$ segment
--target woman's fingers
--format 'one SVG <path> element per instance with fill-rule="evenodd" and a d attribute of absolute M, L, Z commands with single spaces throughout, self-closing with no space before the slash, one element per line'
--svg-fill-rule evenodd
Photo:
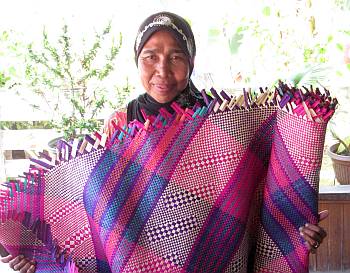
<path fill-rule="evenodd" d="M 319 247 L 323 240 L 327 235 L 326 231 L 321 227 L 320 226 L 307 223 L 305 226 L 299 228 L 300 234 L 304 239 L 306 245 L 309 250 L 314 253 L 317 248 Z M 321 221 L 327 218 L 329 214 L 328 210 L 324 210 L 324 211 L 319 212 L 319 221 Z"/>
<path fill-rule="evenodd" d="M 305 226 L 304 230 L 308 231 L 309 233 L 309 234 L 314 232 L 321 237 L 322 241 L 327 235 L 327 233 L 322 227 L 315 225 L 314 225 L 307 223 Z"/>
<path fill-rule="evenodd" d="M 9 267 L 15 270 L 14 266 L 18 264 L 24 257 L 23 255 L 18 255 L 20 256 L 17 256 L 10 261 L 9 262 Z"/>
<path fill-rule="evenodd" d="M 9 255 L 9 254 L 3 245 L 0 243 L 0 256 L 4 257 Z"/>
<path fill-rule="evenodd" d="M 0 261 L 4 263 L 9 263 L 13 258 L 13 256 L 11 255 L 7 255 L 9 256 L 2 257 L 1 256 Z"/>
<path fill-rule="evenodd" d="M 21 273 L 31 273 L 35 272 L 35 266 L 33 261 L 29 261 L 31 262 L 27 262 L 20 270 Z"/>
<path fill-rule="evenodd" d="M 319 241 L 318 241 L 311 237 L 306 233 L 302 231 L 300 231 L 300 235 L 304 238 L 307 249 L 313 253 L 315 253 L 316 249 L 318 248 L 320 244 Z"/>
<path fill-rule="evenodd" d="M 27 272 L 28 273 L 34 273 L 36 269 L 36 266 L 35 265 L 31 265 Z"/>
<path fill-rule="evenodd" d="M 34 273 L 36 269 L 36 264 L 34 260 L 29 261 L 29 260 L 22 255 L 16 256 L 15 259 L 12 255 L 8 255 L 8 256 L 0 258 L 0 261 L 6 263 L 8 263 L 10 268 L 11 268 L 22 273 Z"/>
<path fill-rule="evenodd" d="M 329 211 L 328 210 L 324 210 L 324 211 L 319 212 L 319 221 L 321 221 L 327 218 L 329 214 Z"/>
<path fill-rule="evenodd" d="M 28 259 L 24 258 L 22 259 L 18 262 L 18 263 L 14 265 L 13 269 L 18 271 L 19 270 L 23 268 L 27 263 L 29 263 Z"/>
<path fill-rule="evenodd" d="M 302 237 L 308 242 L 312 245 L 316 243 L 316 242 L 321 243 L 322 241 L 322 237 L 316 232 L 306 227 L 301 227 L 299 230 Z"/>

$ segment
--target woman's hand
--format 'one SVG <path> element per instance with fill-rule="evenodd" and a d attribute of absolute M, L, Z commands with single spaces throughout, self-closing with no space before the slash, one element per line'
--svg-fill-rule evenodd
<path fill-rule="evenodd" d="M 0 261 L 4 263 L 8 263 L 10 268 L 11 268 L 22 273 L 34 273 L 36 269 L 35 262 L 36 261 L 31 261 L 23 256 L 24 255 L 20 255 L 16 257 L 11 256 L 13 255 L 8 255 L 8 256 L 0 258 Z"/>
<path fill-rule="evenodd" d="M 0 243 L 0 255 L 1 257 L 0 258 L 3 257 L 10 255 L 9 254 L 3 245 Z"/>
<path fill-rule="evenodd" d="M 300 234 L 305 240 L 307 248 L 313 253 L 315 253 L 317 248 L 318 248 L 323 241 L 323 240 L 327 235 L 326 231 L 321 227 L 320 226 L 307 223 L 305 226 L 299 228 Z M 329 213 L 328 210 L 324 210 L 319 213 L 319 221 L 321 221 L 328 217 Z"/>

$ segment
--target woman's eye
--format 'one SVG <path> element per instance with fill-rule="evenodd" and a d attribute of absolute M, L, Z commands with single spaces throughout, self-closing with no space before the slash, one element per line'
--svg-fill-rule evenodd
<path fill-rule="evenodd" d="M 144 57 L 144 59 L 149 60 L 154 60 L 155 58 L 155 56 L 153 55 L 148 55 Z"/>
<path fill-rule="evenodd" d="M 142 61 L 145 63 L 154 63 L 156 60 L 156 55 L 150 54 L 152 55 L 145 55 L 141 57 Z"/>
<path fill-rule="evenodd" d="M 171 60 L 174 61 L 180 61 L 184 60 L 184 56 L 180 54 L 179 55 L 175 55 L 171 56 Z"/>

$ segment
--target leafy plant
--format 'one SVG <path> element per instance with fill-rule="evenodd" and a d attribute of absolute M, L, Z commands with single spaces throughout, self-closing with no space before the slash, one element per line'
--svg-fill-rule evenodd
<path fill-rule="evenodd" d="M 125 103 L 128 97 L 134 88 L 129 82 L 128 78 L 126 78 L 126 84 L 123 86 L 117 86 L 115 87 L 115 91 L 112 98 L 107 102 L 112 109 L 121 110 L 126 107 Z"/>
<path fill-rule="evenodd" d="M 18 55 L 19 47 L 21 46 L 18 42 L 14 41 L 14 35 L 13 31 L 5 31 L 5 30 L 0 33 L 0 63 L 2 64 L 0 67 L 0 88 L 10 88 L 14 83 L 12 78 L 16 75 L 16 71 L 13 65 L 9 60 Z"/>
<path fill-rule="evenodd" d="M 55 42 L 52 42 L 45 27 L 42 34 L 42 43 L 39 47 L 33 43 L 29 44 L 26 59 L 26 77 L 29 85 L 36 95 L 40 96 L 53 114 L 52 119 L 52 125 L 64 134 L 64 138 L 68 140 L 74 138 L 80 134 L 97 130 L 101 125 L 101 121 L 96 118 L 105 106 L 107 101 L 106 97 L 108 92 L 104 82 L 110 74 L 115 69 L 115 60 L 120 50 L 122 43 L 122 35 L 117 39 L 111 35 L 111 22 L 99 33 L 95 33 L 91 46 L 86 46 L 85 40 L 83 40 L 84 49 L 75 49 L 72 36 L 69 32 L 67 24 L 63 25 L 61 34 Z M 33 107 L 39 108 L 43 108 L 43 105 L 34 104 Z"/>
<path fill-rule="evenodd" d="M 330 131 L 332 136 L 339 144 L 336 151 L 335 152 L 336 154 L 341 155 L 350 156 L 350 135 L 345 135 L 347 136 L 342 137 L 337 133 L 333 126 L 335 126 L 335 124 L 336 123 L 332 122 L 331 123 Z"/>
<path fill-rule="evenodd" d="M 327 75 L 327 71 L 328 72 L 330 68 L 322 64 L 318 64 L 316 65 L 310 66 L 306 68 L 302 71 L 295 74 L 291 77 L 291 82 L 294 86 L 298 87 L 302 87 L 304 85 L 320 85 L 322 81 L 326 79 Z"/>
<path fill-rule="evenodd" d="M 49 129 L 53 128 L 52 125 L 52 123 L 47 121 L 1 121 L 0 124 L 0 130 L 14 130 L 33 129 Z"/>
<path fill-rule="evenodd" d="M 332 136 L 337 142 L 339 144 L 336 151 L 334 151 L 336 154 L 341 155 L 350 156 L 350 132 L 347 127 L 348 121 L 347 123 L 349 113 L 348 109 L 338 110 L 340 109 L 338 109 L 335 116 L 330 122 L 329 130 Z"/>
<path fill-rule="evenodd" d="M 1 71 L 0 72 L 0 88 L 5 86 L 8 81 L 10 80 L 10 77 L 5 74 L 5 72 Z"/>
<path fill-rule="evenodd" d="M 236 32 L 230 35 L 225 32 L 227 31 L 224 31 L 225 36 L 227 36 L 227 40 L 231 56 L 232 55 L 237 54 L 239 49 L 242 44 L 242 40 L 244 36 L 244 31 L 247 30 L 247 27 L 244 27 L 240 26 L 234 31 Z"/>

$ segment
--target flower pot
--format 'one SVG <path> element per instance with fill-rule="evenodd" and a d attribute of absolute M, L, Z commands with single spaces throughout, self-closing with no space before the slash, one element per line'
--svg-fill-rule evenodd
<path fill-rule="evenodd" d="M 50 140 L 48 143 L 48 149 L 50 153 L 55 154 L 57 153 L 57 147 L 60 140 L 64 140 L 64 138 L 65 137 L 61 136 Z M 79 134 L 75 137 L 78 138 L 81 140 L 83 139 L 85 135 L 83 134 Z M 74 143 L 73 142 L 73 140 L 67 142 L 70 144 Z"/>
<path fill-rule="evenodd" d="M 339 144 L 338 143 L 331 146 L 328 151 L 328 155 L 330 156 L 337 181 L 341 184 L 350 184 L 350 156 L 339 155 L 335 153 Z"/>
<path fill-rule="evenodd" d="M 57 146 L 59 140 L 63 139 L 63 136 L 62 136 L 52 139 L 48 142 L 49 152 L 54 153 L 52 154 L 56 154 L 56 150 Z"/>

